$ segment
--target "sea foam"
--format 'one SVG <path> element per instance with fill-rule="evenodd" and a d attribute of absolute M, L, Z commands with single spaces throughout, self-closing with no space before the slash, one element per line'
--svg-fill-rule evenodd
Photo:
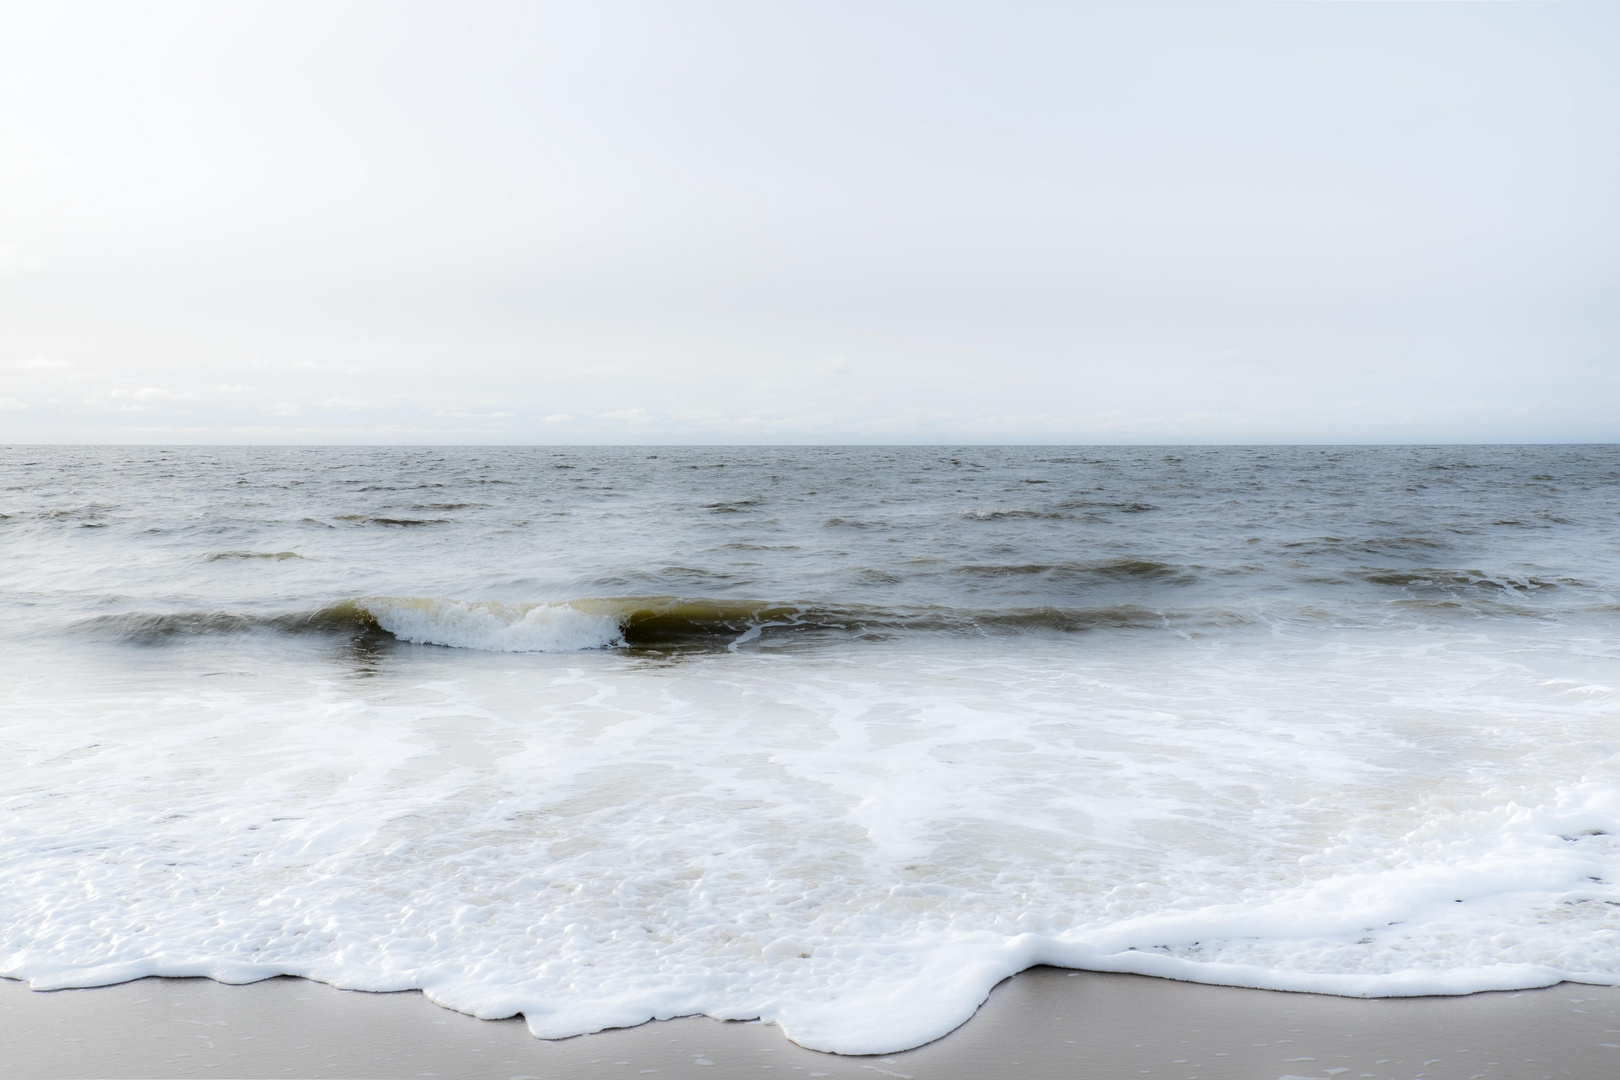
<path fill-rule="evenodd" d="M 501 652 L 569 652 L 621 644 L 622 634 L 618 619 L 609 611 L 588 612 L 567 604 L 508 604 L 435 598 L 399 598 L 375 597 L 358 600 L 356 605 L 371 615 L 380 627 L 397 638 L 414 643 Z"/>
<path fill-rule="evenodd" d="M 1227 984 L 1354 995 L 1411 995 L 1620 980 L 1620 764 L 1609 747 L 1616 693 L 1605 685 L 1552 678 L 1562 654 L 1528 639 L 1427 656 L 1417 640 L 1351 634 L 1310 653 L 1254 635 L 1213 645 L 1167 637 L 1149 649 L 1089 641 L 1082 673 L 1064 640 L 1038 639 L 988 655 L 967 641 L 818 655 L 699 653 L 672 663 L 601 650 L 514 660 L 485 650 L 420 650 L 352 686 L 312 666 L 299 682 L 285 661 L 253 678 L 200 680 L 181 691 L 158 670 L 141 683 L 54 685 L 37 672 L 8 686 L 7 781 L 0 863 L 0 971 L 42 988 L 92 985 L 151 975 L 205 975 L 232 983 L 291 973 L 365 991 L 419 988 L 440 1004 L 488 1018 L 523 1014 L 535 1035 L 557 1037 L 688 1013 L 770 1020 L 804 1046 L 847 1053 L 888 1052 L 931 1040 L 966 1020 L 998 980 L 1037 962 Z M 1515 753 L 1473 754 L 1482 701 L 1495 719 L 1486 741 Z"/>

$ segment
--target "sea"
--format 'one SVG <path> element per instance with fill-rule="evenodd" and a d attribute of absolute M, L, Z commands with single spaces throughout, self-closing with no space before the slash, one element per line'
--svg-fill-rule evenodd
<path fill-rule="evenodd" d="M 802 1046 L 845 1053 L 895 1052 L 965 1023 L 997 982 L 1037 963 L 1287 991 L 1366 996 L 1452 994 L 1573 982 L 1620 984 L 1620 446 L 1259 447 L 10 447 L 0 448 L 0 974 L 45 990 L 178 975 L 241 983 L 287 974 L 369 992 L 419 989 L 441 1005 L 485 1018 L 522 1014 L 536 1037 L 555 1038 L 686 1014 L 771 1021 Z"/>

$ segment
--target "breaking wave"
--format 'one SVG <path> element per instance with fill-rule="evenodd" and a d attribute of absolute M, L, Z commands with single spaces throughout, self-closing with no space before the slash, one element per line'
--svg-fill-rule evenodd
<path fill-rule="evenodd" d="M 354 602 L 376 625 L 398 639 L 414 643 L 499 652 L 571 652 L 623 644 L 623 632 L 618 620 L 607 611 L 591 611 L 567 604 L 506 604 L 431 598 L 371 598 Z"/>
<path fill-rule="evenodd" d="M 935 606 L 892 608 L 859 605 L 795 604 L 653 596 L 579 599 L 557 603 L 505 603 L 429 597 L 369 597 L 347 600 L 306 612 L 264 615 L 223 612 L 127 613 L 100 616 L 78 623 L 75 629 L 91 635 L 141 644 L 158 644 L 191 637 L 259 632 L 339 634 L 354 637 L 387 637 L 411 643 L 500 652 L 567 652 L 606 648 L 730 647 L 765 638 L 878 637 L 907 632 L 1009 635 L 1029 631 L 1069 633 L 1102 628 L 1145 628 L 1195 624 L 1234 625 L 1248 620 L 1236 612 L 1160 612 L 1132 605 L 1084 608 L 1042 607 L 972 610 Z"/>

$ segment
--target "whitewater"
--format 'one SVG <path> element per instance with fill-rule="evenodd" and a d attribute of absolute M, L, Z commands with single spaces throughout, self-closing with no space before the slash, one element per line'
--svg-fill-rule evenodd
<path fill-rule="evenodd" d="M 0 974 L 46 990 L 170 974 L 241 983 L 289 973 L 363 991 L 421 990 L 440 1005 L 488 1018 L 523 1015 L 535 1036 L 555 1038 L 686 1014 L 773 1021 L 798 1044 L 843 1053 L 895 1052 L 936 1038 L 969 1019 L 997 981 L 1035 963 L 1343 996 L 1454 994 L 1620 977 L 1620 448 L 1563 446 L 1384 448 L 0 448 Z"/>

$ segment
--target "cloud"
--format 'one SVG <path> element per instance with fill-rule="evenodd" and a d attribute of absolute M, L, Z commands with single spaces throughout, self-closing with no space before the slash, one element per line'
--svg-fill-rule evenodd
<path fill-rule="evenodd" d="M 28 408 L 26 403 L 17 399 L 9 397 L 0 397 L 0 410 L 19 410 Z"/>
<path fill-rule="evenodd" d="M 260 392 L 257 387 L 241 384 L 217 384 L 212 391 L 217 394 L 238 395 L 252 394 Z"/>

